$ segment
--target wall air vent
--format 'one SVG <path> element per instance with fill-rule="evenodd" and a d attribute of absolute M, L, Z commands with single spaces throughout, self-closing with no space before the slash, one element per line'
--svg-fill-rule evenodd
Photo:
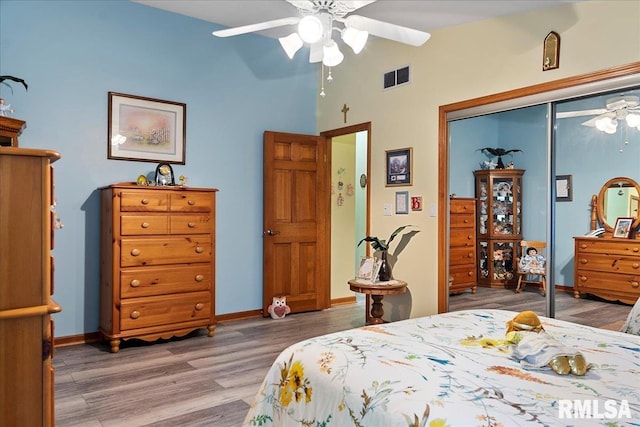
<path fill-rule="evenodd" d="M 388 89 L 397 86 L 407 84 L 410 82 L 410 66 L 406 66 L 383 74 L 383 88 Z"/>

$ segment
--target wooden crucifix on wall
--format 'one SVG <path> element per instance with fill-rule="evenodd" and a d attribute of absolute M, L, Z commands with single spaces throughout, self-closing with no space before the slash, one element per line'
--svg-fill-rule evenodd
<path fill-rule="evenodd" d="M 347 114 L 349 110 L 349 108 L 345 102 L 341 111 L 343 113 L 344 117 L 344 123 L 347 123 Z"/>

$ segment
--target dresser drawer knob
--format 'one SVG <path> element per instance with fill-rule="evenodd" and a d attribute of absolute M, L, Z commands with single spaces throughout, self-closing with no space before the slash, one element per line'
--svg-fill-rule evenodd
<path fill-rule="evenodd" d="M 193 200 L 188 200 L 188 204 L 191 206 L 195 205 L 196 202 Z"/>
<path fill-rule="evenodd" d="M 470 222 L 468 219 L 464 219 L 463 222 L 466 224 Z"/>
<path fill-rule="evenodd" d="M 586 249 L 587 247 L 587 245 L 583 243 L 583 244 L 580 245 L 581 250 L 582 249 Z"/>
<path fill-rule="evenodd" d="M 145 229 L 150 227 L 150 224 L 147 222 L 143 222 L 141 225 L 142 228 Z"/>
<path fill-rule="evenodd" d="M 142 199 L 141 202 L 141 204 L 146 205 L 150 204 L 149 203 L 149 200 L 147 199 Z"/>
<path fill-rule="evenodd" d="M 133 287 L 138 287 L 140 284 L 140 280 L 136 279 L 132 279 L 134 280 L 131 280 L 130 285 Z"/>
<path fill-rule="evenodd" d="M 640 268 L 640 263 L 637 262 L 632 264 L 632 268 L 636 269 Z"/>
<path fill-rule="evenodd" d="M 195 309 L 198 310 L 198 311 L 203 309 L 204 308 L 204 304 L 202 303 L 198 303 L 195 305 Z"/>
<path fill-rule="evenodd" d="M 188 225 L 189 228 L 195 228 L 196 224 L 193 222 L 189 222 Z"/>
<path fill-rule="evenodd" d="M 139 249 L 133 248 L 135 249 L 132 249 L 130 253 L 131 253 L 132 256 L 139 256 L 141 252 Z"/>
<path fill-rule="evenodd" d="M 467 256 L 467 258 L 471 259 L 472 258 L 474 257 L 474 253 L 473 252 L 469 252 Z"/>
<path fill-rule="evenodd" d="M 470 271 L 466 274 L 470 277 L 475 276 L 474 272 L 472 271 Z"/>
<path fill-rule="evenodd" d="M 584 265 L 585 265 L 589 262 L 585 259 L 580 259 L 580 263 Z"/>
<path fill-rule="evenodd" d="M 632 250 L 632 252 L 636 253 L 640 252 L 640 247 L 633 247 Z"/>
<path fill-rule="evenodd" d="M 204 252 L 204 248 L 200 246 L 196 246 L 195 251 L 197 253 L 202 253 Z"/>
<path fill-rule="evenodd" d="M 633 281 L 635 282 L 631 282 L 631 286 L 634 288 L 638 288 L 640 284 L 638 281 Z"/>
<path fill-rule="evenodd" d="M 198 282 L 202 282 L 204 280 L 204 276 L 200 274 L 198 274 L 195 276 L 195 280 Z"/>
<path fill-rule="evenodd" d="M 580 276 L 580 281 L 585 282 L 587 281 L 587 277 L 585 276 Z"/>
<path fill-rule="evenodd" d="M 474 238 L 474 236 L 470 235 L 468 235 L 467 238 L 469 240 L 473 240 Z"/>
<path fill-rule="evenodd" d="M 140 316 L 140 312 L 136 310 L 135 310 L 131 312 L 130 317 L 132 319 L 138 319 Z"/>

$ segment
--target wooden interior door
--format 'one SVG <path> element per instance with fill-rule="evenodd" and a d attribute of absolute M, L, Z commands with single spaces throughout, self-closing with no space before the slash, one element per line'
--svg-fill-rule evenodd
<path fill-rule="evenodd" d="M 267 309 L 274 296 L 285 296 L 292 313 L 324 309 L 330 307 L 330 195 L 328 179 L 328 139 L 322 136 L 304 135 L 264 131 L 264 174 L 263 287 L 263 315 L 268 316 Z"/>

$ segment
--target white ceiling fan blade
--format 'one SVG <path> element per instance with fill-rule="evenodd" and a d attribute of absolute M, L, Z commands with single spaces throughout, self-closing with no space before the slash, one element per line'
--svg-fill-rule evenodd
<path fill-rule="evenodd" d="M 556 115 L 557 118 L 563 118 L 578 117 L 592 115 L 598 115 L 606 113 L 609 110 L 605 109 L 592 109 L 590 110 L 571 111 L 565 112 L 558 112 Z"/>
<path fill-rule="evenodd" d="M 323 47 L 323 43 L 324 42 L 320 41 L 310 45 L 310 49 L 309 60 L 310 63 L 315 63 L 320 62 L 323 60 L 324 54 Z"/>
<path fill-rule="evenodd" d="M 348 26 L 351 26 L 358 30 L 367 31 L 372 35 L 415 46 L 420 46 L 426 42 L 431 36 L 429 33 L 409 28 L 376 20 L 357 15 L 350 15 L 345 18 L 340 20 Z"/>
<path fill-rule="evenodd" d="M 255 24 L 251 24 L 243 26 L 226 29 L 212 32 L 213 35 L 219 37 L 228 37 L 247 33 L 254 32 L 277 27 L 289 25 L 294 25 L 298 23 L 301 17 L 289 17 Z"/>
<path fill-rule="evenodd" d="M 299 9 L 308 10 L 313 10 L 315 6 L 312 0 L 285 0 L 289 3 Z"/>

